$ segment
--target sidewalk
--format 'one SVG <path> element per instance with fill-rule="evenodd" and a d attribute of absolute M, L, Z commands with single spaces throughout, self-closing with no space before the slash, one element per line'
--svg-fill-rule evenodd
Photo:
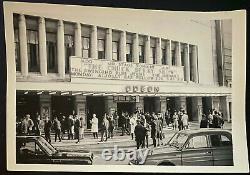
<path fill-rule="evenodd" d="M 114 132 L 114 136 L 112 139 L 110 138 L 105 142 L 99 142 L 101 138 L 99 133 L 99 135 L 98 139 L 94 139 L 91 132 L 87 131 L 84 135 L 85 135 L 85 139 L 80 140 L 80 143 L 76 143 L 77 139 L 72 140 L 68 140 L 66 136 L 66 134 L 64 138 L 61 142 L 57 141 L 58 142 L 54 142 L 54 135 L 51 136 L 52 141 L 52 145 L 56 147 L 56 148 L 69 147 L 75 146 L 79 148 L 92 148 L 90 147 L 97 148 L 109 148 L 114 146 L 115 145 L 124 147 L 128 147 L 135 146 L 136 143 L 134 139 L 133 141 L 130 135 L 128 135 L 120 136 L 121 132 L 120 131 L 116 131 Z M 163 132 L 164 132 L 166 137 L 163 142 L 167 142 L 167 141 L 173 134 L 173 133 L 177 131 L 172 130 L 171 126 L 163 128 Z M 188 128 L 192 130 L 195 129 L 199 129 L 199 123 L 195 122 L 190 122 L 190 127 Z M 231 123 L 225 122 L 224 127 L 224 129 L 228 129 L 231 130 Z M 151 144 L 152 139 L 151 139 L 149 135 L 149 143 Z"/>

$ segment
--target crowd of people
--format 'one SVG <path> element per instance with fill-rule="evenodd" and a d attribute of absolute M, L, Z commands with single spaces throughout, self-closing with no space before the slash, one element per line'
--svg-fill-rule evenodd
<path fill-rule="evenodd" d="M 40 116 L 37 112 L 34 118 L 32 120 L 30 114 L 26 114 L 20 121 L 21 122 L 17 122 L 17 133 L 20 135 L 41 135 L 42 131 L 44 131 L 45 139 L 49 142 L 51 143 L 51 134 L 52 130 L 54 130 L 55 136 L 55 143 L 58 139 L 60 143 L 62 139 L 64 139 L 66 133 L 67 135 L 68 140 L 70 140 L 77 139 L 76 143 L 77 143 L 81 142 L 79 141 L 84 138 L 84 122 L 85 124 L 83 117 L 79 117 L 79 116 L 75 114 L 64 117 L 63 115 L 55 116 L 52 121 L 49 117 L 45 117 L 45 120 L 41 120 Z"/>
<path fill-rule="evenodd" d="M 102 117 L 98 117 L 94 113 L 90 121 L 91 129 L 94 139 L 98 139 L 99 132 L 101 137 L 99 142 L 104 142 L 114 137 L 114 129 L 118 129 L 118 117 L 119 119 L 119 125 L 121 128 L 121 137 L 125 134 L 131 135 L 131 139 L 136 141 L 137 145 L 137 149 L 141 148 L 148 147 L 149 139 L 150 137 L 152 139 L 154 147 L 161 145 L 164 137 L 163 127 L 172 127 L 173 130 L 184 130 L 189 128 L 189 117 L 184 109 L 180 109 L 179 111 L 175 110 L 171 113 L 169 109 L 164 113 L 151 113 L 147 112 L 145 113 L 137 111 L 131 114 L 123 111 L 119 117 L 116 113 L 108 115 L 106 112 Z M 17 132 L 22 135 L 30 135 L 32 134 L 41 135 L 42 131 L 44 132 L 45 138 L 48 142 L 51 142 L 51 132 L 54 131 L 55 135 L 55 143 L 58 139 L 59 142 L 66 137 L 69 140 L 75 140 L 78 144 L 84 137 L 84 129 L 85 121 L 83 117 L 76 115 L 73 110 L 73 115 L 65 116 L 61 114 L 56 116 L 51 120 L 48 116 L 42 121 L 38 112 L 31 120 L 29 113 L 22 118 L 17 127 Z M 207 115 L 203 114 L 200 124 L 200 128 L 223 128 L 224 121 L 223 120 L 223 114 L 220 112 L 212 109 Z"/>
<path fill-rule="evenodd" d="M 223 113 L 220 112 L 214 109 L 212 111 L 208 111 L 210 112 L 206 115 L 207 114 L 202 114 L 202 118 L 200 124 L 200 128 L 223 128 L 224 122 L 223 117 Z"/>

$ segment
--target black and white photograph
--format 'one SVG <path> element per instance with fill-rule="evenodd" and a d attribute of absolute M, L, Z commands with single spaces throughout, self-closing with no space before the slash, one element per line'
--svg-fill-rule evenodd
<path fill-rule="evenodd" d="M 245 45 L 240 39 L 244 26 L 244 11 L 211 14 L 207 13 L 183 12 L 113 8 L 38 3 L 4 2 L 4 8 L 7 68 L 8 81 L 7 86 L 7 122 L 8 146 L 7 150 L 8 166 L 11 170 L 51 170 L 82 171 L 94 171 L 93 167 L 98 167 L 103 171 L 114 171 L 108 166 L 116 165 L 116 171 L 143 171 L 168 172 L 182 166 L 181 172 L 190 170 L 207 172 L 207 170 L 223 172 L 223 166 L 227 172 L 235 169 L 248 170 L 246 141 L 241 142 L 245 137 L 245 125 L 244 102 L 240 97 L 244 97 L 244 87 L 238 87 L 245 84 L 244 77 L 240 78 L 233 74 L 242 71 L 244 76 L 244 68 L 239 68 L 238 64 L 245 61 L 244 52 L 238 48 L 239 43 Z"/>

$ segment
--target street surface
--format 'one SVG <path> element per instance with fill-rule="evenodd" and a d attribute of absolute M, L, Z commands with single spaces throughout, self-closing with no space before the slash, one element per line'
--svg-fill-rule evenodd
<path fill-rule="evenodd" d="M 103 149 L 108 149 L 112 150 L 114 149 L 114 145 L 117 145 L 118 149 L 129 150 L 133 149 L 134 151 L 136 148 L 136 143 L 134 139 L 133 141 L 130 135 L 128 135 L 120 136 L 121 132 L 114 131 L 114 137 L 113 139 L 109 139 L 105 142 L 99 142 L 100 140 L 100 133 L 98 139 L 94 139 L 91 132 L 85 132 L 85 138 L 80 141 L 80 143 L 76 143 L 76 140 L 67 140 L 67 134 L 65 134 L 65 136 L 62 142 L 54 142 L 54 134 L 52 137 L 52 145 L 60 151 L 67 151 L 84 152 L 84 150 L 89 150 L 93 152 L 94 154 L 94 159 L 93 164 L 100 165 L 106 165 L 104 164 L 113 165 L 126 165 L 128 164 L 128 160 L 118 161 L 113 160 L 107 161 L 102 158 L 102 153 Z M 168 141 L 173 135 L 177 130 L 176 131 L 172 130 L 172 127 L 166 127 L 168 128 L 163 128 L 163 131 L 165 135 L 165 137 L 163 140 L 163 144 L 167 143 Z M 199 128 L 199 124 L 195 123 L 191 123 L 189 129 L 194 130 L 192 129 L 197 129 Z M 231 130 L 231 123 L 229 123 L 225 122 L 224 129 L 228 129 Z M 149 148 L 153 148 L 153 144 L 152 140 L 149 135 Z"/>

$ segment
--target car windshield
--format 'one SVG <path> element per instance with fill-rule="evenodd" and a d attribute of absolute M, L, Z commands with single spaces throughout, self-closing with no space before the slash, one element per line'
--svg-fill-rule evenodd
<path fill-rule="evenodd" d="M 55 148 L 42 137 L 41 136 L 38 140 L 38 141 L 41 146 L 47 153 L 51 155 L 51 154 L 55 154 L 57 151 Z"/>
<path fill-rule="evenodd" d="M 186 141 L 188 137 L 188 135 L 183 133 L 176 133 L 171 139 L 168 143 L 168 145 L 173 146 L 179 149 L 181 148 Z"/>

